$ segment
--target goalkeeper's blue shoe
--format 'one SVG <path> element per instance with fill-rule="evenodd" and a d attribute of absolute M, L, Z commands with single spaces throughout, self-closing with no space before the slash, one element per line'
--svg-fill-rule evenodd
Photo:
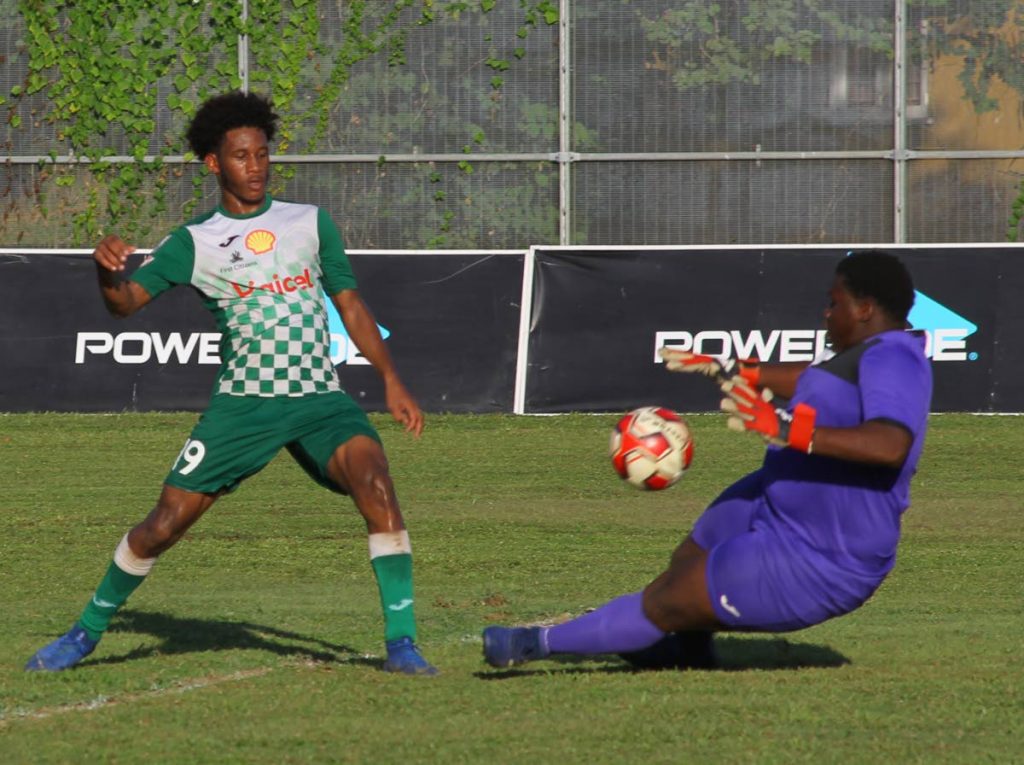
<path fill-rule="evenodd" d="M 423 658 L 413 640 L 409 637 L 403 637 L 395 640 L 386 642 L 387 658 L 382 668 L 384 671 L 412 675 L 420 675 L 433 676 L 440 673 L 437 669 Z"/>
<path fill-rule="evenodd" d="M 84 629 L 77 625 L 56 640 L 45 646 L 35 653 L 25 666 L 25 671 L 46 671 L 53 672 L 67 669 L 74 666 L 87 656 L 92 653 L 99 641 L 90 638 Z"/>
<path fill-rule="evenodd" d="M 527 662 L 547 657 L 550 653 L 543 638 L 541 627 L 505 627 L 494 626 L 483 629 L 483 649 L 485 661 L 493 667 L 503 668 L 523 664 Z"/>

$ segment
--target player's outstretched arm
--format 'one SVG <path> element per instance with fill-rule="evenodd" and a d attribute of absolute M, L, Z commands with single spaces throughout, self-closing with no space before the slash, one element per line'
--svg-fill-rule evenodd
<path fill-rule="evenodd" d="M 712 356 L 690 352 L 681 349 L 664 346 L 658 352 L 669 371 L 700 374 L 711 378 L 721 385 L 735 376 L 740 376 L 753 386 L 759 383 L 760 366 L 755 359 L 727 359 L 721 360 Z"/>
<path fill-rule="evenodd" d="M 901 467 L 909 454 L 913 441 L 911 433 L 901 426 L 890 422 L 875 420 L 865 422 L 853 428 L 816 428 L 814 435 L 814 453 L 850 461 L 874 464 L 895 468 Z"/>
<path fill-rule="evenodd" d="M 701 374 L 714 380 L 721 386 L 730 381 L 742 380 L 753 388 L 768 388 L 785 397 L 791 397 L 795 390 L 798 377 L 808 365 L 807 363 L 761 363 L 755 358 L 722 359 L 666 346 L 658 350 L 669 371 Z"/>
<path fill-rule="evenodd" d="M 770 389 L 775 395 L 785 398 L 792 398 L 795 392 L 798 378 L 810 364 L 805 362 L 777 362 L 760 364 L 757 385 L 763 388 Z"/>
<path fill-rule="evenodd" d="M 404 426 L 406 431 L 419 436 L 423 430 L 424 416 L 416 401 L 405 387 L 398 374 L 389 351 L 380 333 L 375 320 L 369 308 L 362 299 L 357 290 L 344 290 L 331 297 L 350 337 L 360 352 L 373 366 L 381 376 L 385 385 L 386 404 L 393 417 Z"/>
<path fill-rule="evenodd" d="M 122 273 L 125 269 L 128 257 L 135 252 L 135 247 L 127 244 L 116 235 L 111 234 L 105 237 L 94 250 L 93 257 L 96 267 L 101 295 L 108 310 L 114 316 L 125 317 L 133 314 L 149 302 L 152 297 L 141 285 L 123 278 Z"/>

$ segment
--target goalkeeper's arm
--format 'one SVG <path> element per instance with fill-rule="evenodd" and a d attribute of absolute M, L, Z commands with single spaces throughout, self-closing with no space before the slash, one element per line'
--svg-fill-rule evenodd
<path fill-rule="evenodd" d="M 899 424 L 884 420 L 871 420 L 850 428 L 819 427 L 814 429 L 813 443 L 814 453 L 849 461 L 880 465 L 895 468 L 901 467 L 909 453 L 913 441 L 911 433 Z"/>
<path fill-rule="evenodd" d="M 770 389 L 777 395 L 784 398 L 792 398 L 795 393 L 798 378 L 810 364 L 806 362 L 780 362 L 760 364 L 760 373 L 757 385 L 762 388 Z"/>

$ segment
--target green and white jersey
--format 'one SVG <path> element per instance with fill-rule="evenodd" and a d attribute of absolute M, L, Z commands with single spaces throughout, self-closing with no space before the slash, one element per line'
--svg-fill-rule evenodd
<path fill-rule="evenodd" d="M 173 231 L 130 278 L 154 297 L 177 284 L 194 286 L 215 318 L 222 335 L 220 351 L 222 362 L 214 392 L 240 396 L 298 396 L 340 390 L 339 380 L 330 359 L 330 340 L 324 296 L 357 287 L 338 229 L 326 213 L 315 206 L 278 201 L 268 197 L 261 209 L 247 216 L 232 216 L 220 206 Z"/>

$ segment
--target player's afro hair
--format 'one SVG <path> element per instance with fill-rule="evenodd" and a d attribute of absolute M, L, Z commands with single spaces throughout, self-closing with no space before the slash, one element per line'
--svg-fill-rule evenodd
<path fill-rule="evenodd" d="M 898 322 L 905 322 L 914 302 L 915 294 L 911 276 L 905 266 L 895 255 L 879 250 L 868 250 L 849 253 L 837 266 L 836 273 L 843 281 L 848 291 L 857 298 L 871 298 L 892 318 Z"/>
<path fill-rule="evenodd" d="M 262 130 L 269 141 L 275 136 L 278 116 L 273 110 L 270 100 L 258 94 L 235 91 L 213 97 L 203 103 L 193 118 L 186 133 L 186 139 L 195 155 L 200 159 L 218 151 L 226 133 L 235 128 L 250 127 Z"/>

